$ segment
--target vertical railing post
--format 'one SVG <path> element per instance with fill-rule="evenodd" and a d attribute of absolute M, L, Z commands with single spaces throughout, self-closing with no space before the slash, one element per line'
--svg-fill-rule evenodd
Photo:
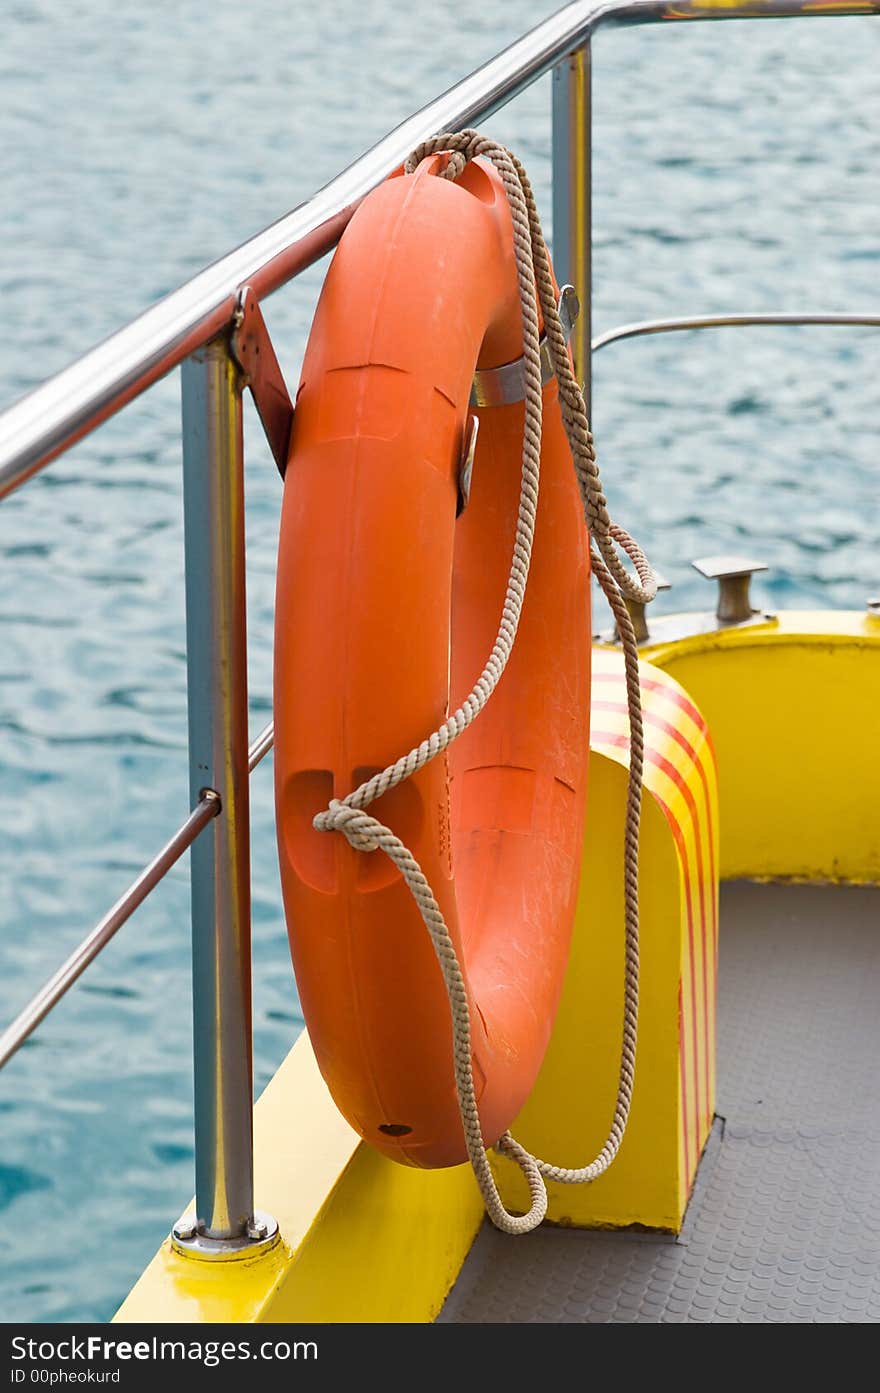
<path fill-rule="evenodd" d="M 193 962 L 196 1213 L 199 1234 L 210 1241 L 246 1239 L 254 1215 L 253 1178 L 249 797 L 243 452 L 241 392 L 226 340 L 218 337 L 182 364 L 182 390 L 190 785 L 193 805 L 206 787 L 219 796 L 221 811 L 191 849 Z"/>
<path fill-rule="evenodd" d="M 592 232 L 591 219 L 591 166 L 592 144 L 591 115 L 591 54 L 589 39 L 584 46 L 557 65 L 553 73 L 553 254 L 555 271 L 560 284 L 567 282 L 575 286 L 581 305 L 581 312 L 575 324 L 571 342 L 575 371 L 583 385 L 587 411 L 592 410 L 591 391 L 592 282 L 591 277 Z"/>

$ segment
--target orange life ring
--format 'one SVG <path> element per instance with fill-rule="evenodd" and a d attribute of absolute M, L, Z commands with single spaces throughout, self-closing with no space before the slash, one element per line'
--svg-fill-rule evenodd
<path fill-rule="evenodd" d="M 483 409 L 469 504 L 457 518 L 458 473 L 474 372 L 514 361 L 523 351 L 510 212 L 499 177 L 488 163 L 473 160 L 456 183 L 435 177 L 436 155 L 410 176 L 393 176 L 363 202 L 341 240 L 323 287 L 303 366 L 284 488 L 277 585 L 274 704 L 277 825 L 285 909 L 301 1004 L 319 1066 L 340 1110 L 363 1138 L 394 1159 L 429 1168 L 463 1162 L 466 1155 L 453 1076 L 449 1006 L 434 950 L 406 885 L 384 854 L 355 852 L 342 835 L 315 831 L 313 816 L 422 740 L 470 690 L 494 642 L 506 586 L 518 505 L 524 404 Z M 545 388 L 540 501 L 528 589 L 513 656 L 487 708 L 450 749 L 369 807 L 410 847 L 434 890 L 465 971 L 472 1022 L 474 1075 L 484 1139 L 489 1146 L 510 1125 L 533 1085 L 547 1045 L 563 980 L 578 887 L 588 751 L 590 604 L 588 538 L 553 379 Z"/>

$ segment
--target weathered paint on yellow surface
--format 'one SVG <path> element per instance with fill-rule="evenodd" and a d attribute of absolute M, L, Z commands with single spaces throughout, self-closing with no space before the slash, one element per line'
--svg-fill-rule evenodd
<path fill-rule="evenodd" d="M 732 628 L 644 650 L 648 660 L 677 678 L 694 699 L 708 722 L 717 754 L 722 815 L 721 878 L 789 877 L 810 880 L 880 882 L 880 818 L 877 814 L 880 762 L 877 722 L 880 705 L 880 618 L 857 612 L 787 612 L 766 625 Z"/>
<path fill-rule="evenodd" d="M 699 711 L 669 675 L 642 664 L 646 758 L 641 857 L 641 994 L 635 1091 L 628 1130 L 617 1159 L 609 1170 L 590 1186 L 551 1185 L 549 1217 L 555 1222 L 582 1226 L 638 1224 L 677 1231 L 714 1113 L 718 828 L 715 767 L 711 746 Z M 594 1158 L 606 1139 L 616 1096 L 621 1036 L 624 956 L 622 871 L 628 735 L 622 664 L 618 654 L 594 651 L 589 809 L 582 878 L 572 952 L 552 1041 L 535 1089 L 511 1131 L 532 1151 L 553 1163 L 578 1168 Z M 499 1159 L 497 1171 L 509 1203 L 525 1208 L 526 1192 L 519 1174 L 510 1163 Z"/>
<path fill-rule="evenodd" d="M 255 1108 L 255 1189 L 258 1206 L 278 1219 L 283 1242 L 261 1258 L 212 1263 L 179 1256 L 166 1241 L 115 1317 L 121 1322 L 429 1321 L 437 1314 L 456 1276 L 482 1219 L 482 1207 L 469 1167 L 431 1173 L 397 1166 L 363 1145 L 335 1108 L 318 1071 L 307 1035 L 303 1033 Z"/>

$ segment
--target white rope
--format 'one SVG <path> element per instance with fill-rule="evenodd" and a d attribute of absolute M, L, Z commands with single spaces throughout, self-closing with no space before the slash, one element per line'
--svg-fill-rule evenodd
<path fill-rule="evenodd" d="M 638 851 L 643 752 L 637 645 L 624 596 L 646 601 L 656 594 L 656 581 L 640 547 L 609 518 L 582 394 L 574 377 L 557 308 L 549 258 L 526 171 L 510 151 L 472 131 L 440 135 L 422 144 L 409 157 L 404 168 L 410 174 L 427 155 L 449 151 L 450 158 L 440 177 L 457 179 L 468 161 L 480 155 L 490 160 L 499 172 L 511 210 L 522 322 L 525 381 L 525 412 L 520 499 L 509 579 L 495 644 L 480 677 L 460 707 L 416 747 L 313 819 L 316 830 L 342 832 L 356 851 L 382 851 L 398 868 L 413 896 L 434 946 L 449 1000 L 452 1023 L 454 1072 L 466 1147 L 489 1217 L 498 1228 L 513 1235 L 530 1231 L 544 1219 L 548 1203 L 545 1178 L 568 1183 L 588 1183 L 606 1170 L 619 1150 L 629 1114 L 634 1078 L 638 1008 Z M 625 841 L 626 962 L 623 1037 L 617 1099 L 607 1141 L 592 1163 L 578 1170 L 556 1167 L 533 1156 L 506 1132 L 494 1148 L 514 1160 L 526 1177 L 532 1202 L 526 1215 L 513 1215 L 502 1204 L 491 1170 L 481 1130 L 472 1070 L 471 1029 L 465 981 L 445 920 L 417 860 L 395 834 L 365 810 L 369 804 L 425 766 L 467 729 L 491 697 L 508 661 L 516 637 L 528 579 L 538 505 L 542 416 L 542 394 L 538 302 L 559 385 L 561 409 L 592 540 L 593 569 L 612 607 L 623 644 L 630 718 L 631 746 Z M 622 564 L 615 545 L 620 545 L 636 567 L 637 579 Z"/>

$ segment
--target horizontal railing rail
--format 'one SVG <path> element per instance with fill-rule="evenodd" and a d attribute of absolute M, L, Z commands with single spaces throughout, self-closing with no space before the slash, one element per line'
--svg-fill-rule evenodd
<path fill-rule="evenodd" d="M 73 951 L 61 966 L 0 1035 L 0 1070 L 8 1062 L 48 1013 L 57 1004 L 88 966 L 141 904 L 161 882 L 210 821 L 222 811 L 219 797 L 207 789 L 187 818 L 93 929 Z M 274 722 L 270 721 L 253 741 L 248 750 L 249 771 L 253 771 L 271 749 L 274 738 Z"/>
<path fill-rule="evenodd" d="M 220 802 L 211 790 L 206 792 L 184 822 L 88 935 L 73 951 L 65 961 L 0 1036 L 0 1069 L 8 1062 L 48 1013 L 60 1000 L 138 907 L 157 886 L 207 825 L 220 811 Z"/>
<path fill-rule="evenodd" d="M 591 340 L 591 38 L 602 27 L 672 22 L 880 14 L 878 0 L 578 0 L 551 17 L 408 119 L 302 205 L 218 261 L 0 414 L 0 498 L 17 488 L 178 365 L 182 366 L 184 499 L 191 813 L 181 827 L 0 1038 L 0 1066 L 4 1064 L 186 850 L 191 848 L 195 1105 L 196 1209 L 199 1234 L 222 1244 L 253 1236 L 252 1071 L 248 775 L 272 747 L 274 729 L 271 721 L 248 748 L 247 727 L 242 380 L 229 345 L 241 290 L 247 285 L 258 302 L 285 284 L 333 247 L 359 204 L 424 139 L 443 129 L 459 129 L 482 122 L 542 75 L 553 71 L 553 256 L 560 283 L 573 283 L 583 307 L 572 337 L 572 355 L 590 401 L 590 353 L 629 336 L 744 323 L 877 323 L 875 316 L 716 316 L 625 325 Z"/>
<path fill-rule="evenodd" d="M 616 342 L 639 337 L 713 328 L 787 326 L 825 326 L 880 327 L 880 314 L 810 312 L 812 313 L 758 312 L 648 320 L 629 323 L 614 327 L 593 338 L 591 348 L 592 354 Z"/>

